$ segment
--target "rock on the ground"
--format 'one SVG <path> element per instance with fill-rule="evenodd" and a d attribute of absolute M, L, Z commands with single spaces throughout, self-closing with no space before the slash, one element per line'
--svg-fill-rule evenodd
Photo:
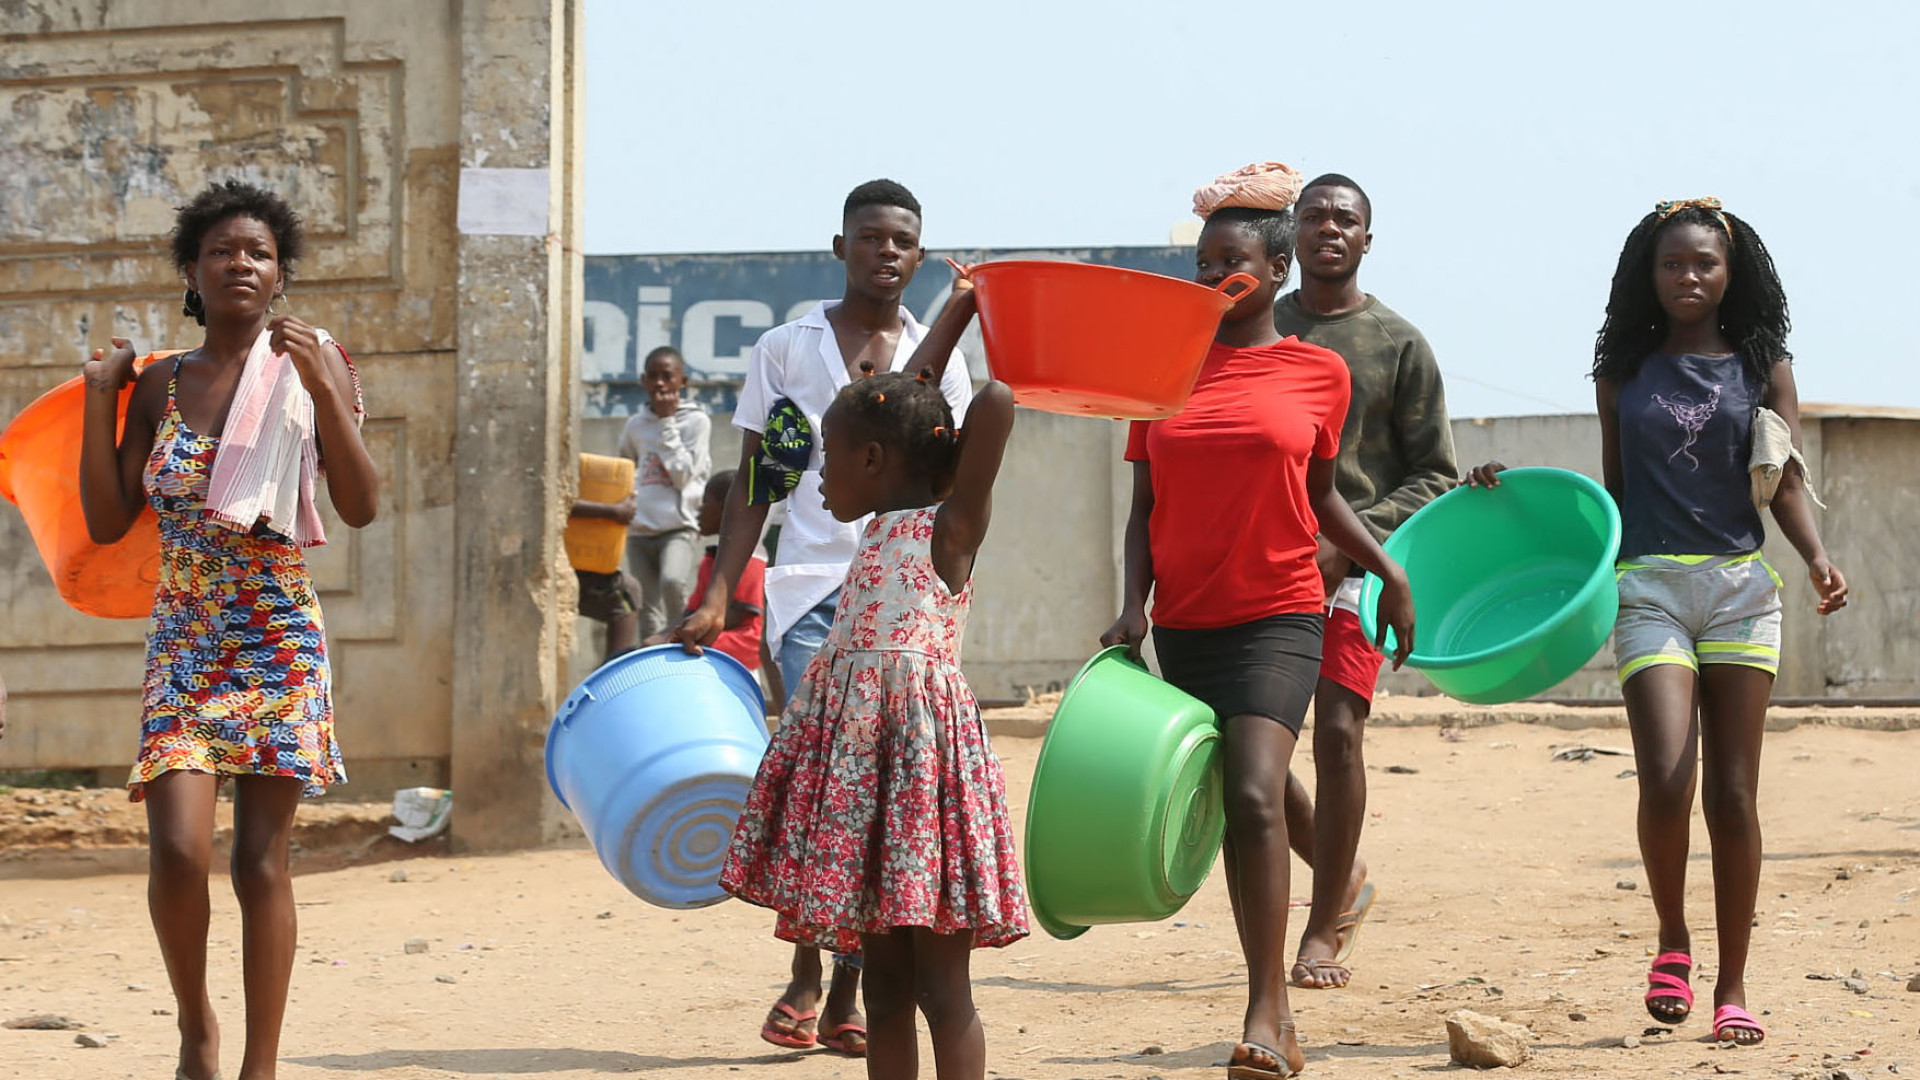
<path fill-rule="evenodd" d="M 104 1036 L 83 1032 L 75 1036 L 75 1043 L 85 1048 L 104 1048 L 109 1045 L 108 1041 Z"/>
<path fill-rule="evenodd" d="M 1531 1031 L 1523 1026 L 1462 1008 L 1449 1015 L 1446 1021 L 1450 1059 L 1457 1064 L 1480 1068 L 1511 1067 L 1524 1063 L 1530 1056 Z"/>
<path fill-rule="evenodd" d="M 1910 992 L 1920 992 L 1920 974 L 1916 974 L 1908 981 L 1906 989 Z"/>
<path fill-rule="evenodd" d="M 1628 879 L 1623 879 L 1616 882 L 1616 889 L 1622 891 L 1637 891 L 1638 886 L 1638 882 Z"/>
<path fill-rule="evenodd" d="M 1640 1047 L 1642 1043 L 1641 1037 L 1629 1035 L 1622 1038 L 1621 1043 L 1622 1047 L 1628 1049 L 1636 1049 Z"/>
<path fill-rule="evenodd" d="M 406 940 L 403 951 L 407 954 L 419 954 L 426 953 L 429 949 L 429 943 L 426 939 L 418 938 Z"/>
<path fill-rule="evenodd" d="M 1850 977 L 1842 981 L 1843 988 L 1855 993 L 1863 995 L 1869 992 L 1869 984 L 1864 978 L 1856 977 Z"/>

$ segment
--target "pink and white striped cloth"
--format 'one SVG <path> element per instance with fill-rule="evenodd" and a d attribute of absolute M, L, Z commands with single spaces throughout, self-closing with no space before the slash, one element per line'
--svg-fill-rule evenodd
<path fill-rule="evenodd" d="M 270 349 L 271 331 L 263 330 L 246 359 L 210 474 L 207 511 L 213 519 L 237 531 L 250 531 L 258 521 L 304 548 L 326 543 L 325 531 L 316 507 L 317 480 L 321 472 L 314 405 L 289 357 Z M 349 361 L 356 424 L 365 419 L 358 378 Z M 328 332 L 315 328 L 322 345 L 334 343 Z"/>

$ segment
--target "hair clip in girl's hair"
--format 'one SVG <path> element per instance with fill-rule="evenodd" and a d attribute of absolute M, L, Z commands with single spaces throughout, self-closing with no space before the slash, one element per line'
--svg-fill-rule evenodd
<path fill-rule="evenodd" d="M 875 374 L 876 369 L 872 361 L 868 360 L 863 360 L 858 367 L 863 377 L 869 377 Z"/>
<path fill-rule="evenodd" d="M 933 371 L 930 366 L 924 366 L 919 371 L 916 377 L 918 382 L 927 383 L 932 381 Z"/>
<path fill-rule="evenodd" d="M 933 435 L 937 438 L 945 437 L 949 430 L 943 425 L 936 425 L 933 429 Z"/>
<path fill-rule="evenodd" d="M 886 400 L 886 396 L 884 392 L 879 392 L 875 395 L 877 403 L 885 404 Z"/>

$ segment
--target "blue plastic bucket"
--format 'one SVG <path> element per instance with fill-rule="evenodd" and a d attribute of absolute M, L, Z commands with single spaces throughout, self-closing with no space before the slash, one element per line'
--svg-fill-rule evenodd
<path fill-rule="evenodd" d="M 567 697 L 549 728 L 545 754 L 549 782 L 556 795 L 577 817 L 602 864 L 635 895 L 658 906 L 677 909 L 704 907 L 726 899 L 717 881 L 749 787 L 769 741 L 762 694 L 752 674 L 736 660 L 712 648 L 695 657 L 677 645 L 663 645 L 624 654 L 599 668 Z"/>

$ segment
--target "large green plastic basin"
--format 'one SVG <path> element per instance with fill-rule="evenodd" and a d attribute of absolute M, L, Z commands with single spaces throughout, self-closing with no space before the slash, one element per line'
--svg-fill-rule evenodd
<path fill-rule="evenodd" d="M 1029 796 L 1025 851 L 1029 897 L 1038 923 L 1055 938 L 1074 938 L 1093 925 L 1161 920 L 1178 911 L 1206 879 L 1226 830 L 1221 794 L 1221 742 L 1214 713 L 1207 705 L 1159 680 L 1115 647 L 1096 655 L 1071 682 L 1046 732 Z"/>
<path fill-rule="evenodd" d="M 1384 549 L 1408 571 L 1416 610 L 1416 647 L 1406 663 L 1422 672 L 1443 693 L 1468 703 L 1510 703 L 1542 692 L 1576 673 L 1604 645 L 1616 619 L 1618 598 L 1613 568 L 1622 532 L 1617 508 L 1603 487 L 1582 474 L 1551 468 L 1522 468 L 1503 471 L 1497 488 L 1456 488 L 1416 512 L 1389 537 Z M 1380 580 L 1369 575 L 1362 590 L 1361 622 L 1370 639 L 1376 633 Z"/>

